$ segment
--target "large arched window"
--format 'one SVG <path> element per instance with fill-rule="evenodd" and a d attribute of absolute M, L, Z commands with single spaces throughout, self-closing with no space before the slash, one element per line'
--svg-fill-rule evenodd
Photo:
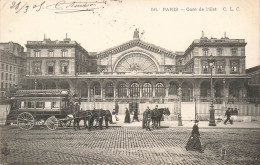
<path fill-rule="evenodd" d="M 234 81 L 230 83 L 229 86 L 229 95 L 232 97 L 237 97 L 238 99 L 239 95 L 240 85 L 238 81 Z"/>
<path fill-rule="evenodd" d="M 173 82 L 170 82 L 169 90 L 168 94 L 171 95 L 177 95 L 177 91 L 178 87 L 177 83 Z"/>
<path fill-rule="evenodd" d="M 165 96 L 165 89 L 163 84 L 161 83 L 157 83 L 155 87 L 155 96 L 162 97 L 160 96 Z"/>
<path fill-rule="evenodd" d="M 95 82 L 93 85 L 93 89 L 92 87 L 94 95 L 101 95 L 101 87 L 99 82 Z"/>
<path fill-rule="evenodd" d="M 140 95 L 140 88 L 138 83 L 136 81 L 134 84 L 133 82 L 130 86 L 130 96 L 133 97 L 139 97 Z"/>
<path fill-rule="evenodd" d="M 70 89 L 70 86 L 68 82 L 64 81 L 63 81 L 59 83 L 59 88 L 62 89 Z"/>
<path fill-rule="evenodd" d="M 46 83 L 45 88 L 48 89 L 56 89 L 56 84 L 54 82 L 50 81 Z"/>
<path fill-rule="evenodd" d="M 210 86 L 210 82 L 206 81 L 203 81 L 200 86 L 200 96 L 203 97 L 210 97 L 210 88 L 211 90 Z"/>
<path fill-rule="evenodd" d="M 186 102 L 192 101 L 193 93 L 193 87 L 191 83 L 189 82 L 184 82 L 182 85 L 182 101 L 188 101 Z"/>
<path fill-rule="evenodd" d="M 105 89 L 105 96 L 108 97 L 114 97 L 114 89 L 113 84 L 114 83 L 110 82 L 106 84 Z"/>
<path fill-rule="evenodd" d="M 88 97 L 88 88 L 86 82 L 83 82 L 83 84 L 82 82 L 78 88 L 78 92 L 79 91 L 81 97 L 84 98 Z"/>
<path fill-rule="evenodd" d="M 126 97 L 127 95 L 127 88 L 126 83 L 122 82 L 120 84 L 119 82 L 118 89 L 118 97 Z"/>
<path fill-rule="evenodd" d="M 150 83 L 144 83 L 143 88 L 143 94 L 141 94 L 145 97 L 151 97 L 153 95 L 153 91 L 152 86 Z"/>

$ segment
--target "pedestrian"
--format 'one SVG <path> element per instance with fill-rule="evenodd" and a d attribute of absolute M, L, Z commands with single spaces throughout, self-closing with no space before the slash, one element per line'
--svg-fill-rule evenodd
<path fill-rule="evenodd" d="M 116 115 L 118 115 L 119 107 L 118 103 L 116 101 L 115 106 L 115 111 Z"/>
<path fill-rule="evenodd" d="M 229 107 L 225 114 L 226 117 L 227 115 L 227 118 L 224 122 L 225 126 L 228 120 L 230 123 L 231 125 L 232 123 L 231 119 L 230 121 L 231 114 L 230 109 Z"/>
<path fill-rule="evenodd" d="M 186 148 L 187 152 L 188 150 L 192 150 L 199 151 L 201 153 L 203 153 L 204 152 L 202 148 L 200 140 L 200 136 L 198 124 L 199 124 L 199 120 L 195 120 L 195 123 L 192 130 L 191 136 L 190 136 L 185 148 Z"/>
<path fill-rule="evenodd" d="M 114 123 L 116 123 L 116 121 L 119 121 L 118 117 L 116 115 L 115 109 L 113 109 L 112 116 L 112 122 Z M 113 121 L 114 121 L 114 122 L 113 122 Z"/>
<path fill-rule="evenodd" d="M 234 115 L 238 115 L 238 110 L 239 109 L 235 108 L 234 113 Z"/>
<path fill-rule="evenodd" d="M 134 122 L 134 120 L 139 121 L 138 118 L 138 109 L 136 108 L 135 107 L 134 112 L 133 121 L 131 122 Z"/>
<path fill-rule="evenodd" d="M 130 117 L 130 113 L 127 107 L 126 108 L 125 114 L 125 118 L 124 122 L 126 123 L 130 123 L 130 119 L 131 121 Z"/>
<path fill-rule="evenodd" d="M 147 130 L 151 131 L 150 127 L 151 117 L 151 110 L 149 109 L 149 105 L 146 110 L 146 122 L 145 120 L 146 124 L 146 130 Z"/>
<path fill-rule="evenodd" d="M 230 113 L 232 115 L 234 115 L 234 111 L 232 107 Z"/>

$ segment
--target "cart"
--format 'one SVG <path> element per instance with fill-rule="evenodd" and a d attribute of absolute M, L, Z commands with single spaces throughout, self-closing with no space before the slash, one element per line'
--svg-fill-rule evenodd
<path fill-rule="evenodd" d="M 46 125 L 48 129 L 53 130 L 57 129 L 59 126 L 66 127 L 70 126 L 73 119 L 73 117 L 69 117 L 72 112 L 72 109 L 75 101 L 75 97 L 71 97 L 69 90 L 61 90 L 55 89 L 57 90 L 18 90 L 15 95 L 11 99 L 11 108 L 6 121 L 6 125 L 10 125 L 10 123 L 16 123 L 18 127 L 25 130 L 29 130 L 36 126 L 41 126 Z"/>

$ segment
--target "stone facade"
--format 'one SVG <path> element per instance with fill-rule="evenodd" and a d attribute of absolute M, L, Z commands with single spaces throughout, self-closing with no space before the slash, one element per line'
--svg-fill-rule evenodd
<path fill-rule="evenodd" d="M 1 85 L 0 92 L 1 90 L 0 96 L 0 100 L 2 101 L 6 100 L 9 96 L 10 95 L 10 91 L 14 90 L 17 88 L 21 88 L 24 82 L 26 67 L 26 55 L 24 52 L 24 48 L 20 45 L 16 43 L 10 42 L 8 43 L 0 43 L 0 67 L 1 77 L 0 82 L 1 80 Z"/>

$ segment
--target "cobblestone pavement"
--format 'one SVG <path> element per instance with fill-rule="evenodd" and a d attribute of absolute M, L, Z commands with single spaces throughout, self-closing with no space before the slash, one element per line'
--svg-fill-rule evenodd
<path fill-rule="evenodd" d="M 184 147 L 190 135 L 191 128 L 163 128 L 159 130 L 146 131 L 138 127 L 112 127 L 108 129 L 91 131 L 83 130 L 73 131 L 72 128 L 59 128 L 55 131 L 51 131 L 45 128 L 36 128 L 28 131 L 19 129 L 14 125 L 10 126 L 0 126 L 1 139 L 0 143 L 1 147 L 1 159 L 0 164 L 8 163 L 9 164 L 260 164 L 260 129 L 200 129 L 202 138 L 201 139 L 202 144 L 207 144 L 204 153 L 192 151 L 186 151 Z M 221 149 L 224 145 L 227 151 L 224 160 L 221 159 Z M 7 152 L 3 148 L 7 148 Z"/>

